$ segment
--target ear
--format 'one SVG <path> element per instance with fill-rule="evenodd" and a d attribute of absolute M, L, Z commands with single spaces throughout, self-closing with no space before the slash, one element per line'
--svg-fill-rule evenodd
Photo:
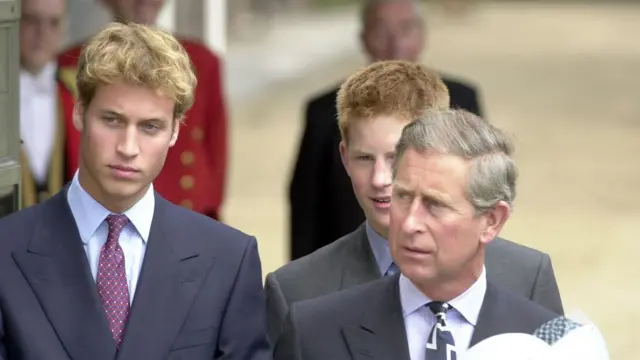
<path fill-rule="evenodd" d="M 85 111 L 84 107 L 80 101 L 76 101 L 74 106 L 72 120 L 73 124 L 76 129 L 81 132 L 83 130 L 84 124 L 84 115 Z"/>
<path fill-rule="evenodd" d="M 178 138 L 180 127 L 182 123 L 183 118 L 176 118 L 174 121 L 173 130 L 169 145 L 170 147 L 174 146 Z"/>
<path fill-rule="evenodd" d="M 500 232 L 508 219 L 510 215 L 510 207 L 505 201 L 501 201 L 493 207 L 494 208 L 481 215 L 484 219 L 484 228 L 480 240 L 482 244 L 487 244 L 493 240 Z"/>
<path fill-rule="evenodd" d="M 348 149 L 346 144 L 344 140 L 342 140 L 339 145 L 339 150 L 341 158 L 342 163 L 348 175 L 350 176 L 349 171 L 349 162 Z"/>

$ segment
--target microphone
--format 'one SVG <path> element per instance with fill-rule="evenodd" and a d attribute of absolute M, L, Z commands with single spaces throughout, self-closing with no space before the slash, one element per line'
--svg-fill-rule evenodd
<path fill-rule="evenodd" d="M 552 345 L 557 341 L 562 338 L 571 331 L 582 326 L 583 325 L 566 317 L 560 316 L 549 321 L 540 326 L 534 333 L 533 335 L 538 338 L 546 342 L 547 344 Z"/>

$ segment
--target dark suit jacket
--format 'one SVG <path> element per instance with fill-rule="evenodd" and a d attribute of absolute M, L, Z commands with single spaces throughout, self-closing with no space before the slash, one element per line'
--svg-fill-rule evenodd
<path fill-rule="evenodd" d="M 265 287 L 269 333 L 272 344 L 276 342 L 286 315 L 292 303 L 318 297 L 379 279 L 381 275 L 368 241 L 365 226 L 361 225 L 357 230 L 309 255 L 294 261 L 267 275 Z M 563 308 L 551 261 L 549 255 L 501 238 L 497 238 L 486 247 L 485 260 L 488 280 L 497 286 L 529 299 L 559 314 L 563 314 Z"/>
<path fill-rule="evenodd" d="M 65 189 L 49 200 L 0 220 L 0 359 L 92 360 L 229 359 L 271 359 L 271 352 L 266 332 L 264 296 L 262 290 L 261 267 L 255 239 L 209 218 L 172 204 L 156 194 L 156 205 L 146 252 L 125 335 L 118 354 L 109 328 L 76 224 L 67 202 Z"/>
<path fill-rule="evenodd" d="M 311 100 L 306 109 L 306 121 L 303 135 L 289 190 L 291 259 L 295 259 L 311 253 L 356 229 L 364 220 L 364 214 L 354 195 L 350 180 L 343 167 L 338 149 L 341 138 L 337 124 L 336 96 L 338 89 L 332 90 Z M 449 90 L 452 108 L 460 108 L 481 115 L 477 92 L 472 86 L 450 79 L 442 78 Z"/>
<path fill-rule="evenodd" d="M 374 282 L 314 299 L 294 304 L 287 318 L 283 332 L 275 347 L 275 360 L 354 360 L 377 359 L 409 360 L 409 352 L 399 293 L 398 275 L 383 278 Z M 469 347 L 487 338 L 498 334 L 515 332 L 532 334 L 541 325 L 558 315 L 526 299 L 502 290 L 488 282 L 484 299 Z"/>

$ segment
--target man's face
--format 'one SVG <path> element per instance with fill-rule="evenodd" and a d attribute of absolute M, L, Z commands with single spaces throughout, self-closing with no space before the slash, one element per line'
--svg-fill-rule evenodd
<path fill-rule="evenodd" d="M 393 186 L 389 240 L 392 256 L 404 275 L 417 284 L 426 284 L 435 282 L 448 281 L 468 275 L 483 264 L 483 244 L 488 243 L 497 235 L 508 215 L 508 206 L 504 202 L 485 214 L 477 215 L 474 208 L 465 195 L 470 166 L 470 161 L 456 156 L 443 154 L 430 150 L 422 153 L 409 148 L 399 160 Z"/>
<path fill-rule="evenodd" d="M 174 101 L 149 88 L 121 83 L 99 86 L 89 106 L 84 109 L 81 104 L 76 105 L 74 116 L 74 125 L 82 132 L 80 169 L 82 185 L 101 203 L 130 204 L 132 199 L 141 198 L 163 167 L 169 148 L 174 145 L 177 138 L 179 121 L 173 119 Z"/>
<path fill-rule="evenodd" d="M 343 141 L 340 145 L 340 150 L 343 163 L 352 183 L 355 195 L 371 226 L 380 234 L 386 238 L 389 224 L 389 212 L 391 196 L 392 170 L 392 165 L 395 155 L 395 146 L 400 137 L 403 128 L 409 121 L 404 119 L 387 116 L 380 116 L 372 119 L 364 119 L 353 123 L 348 130 L 348 145 Z"/>
<path fill-rule="evenodd" d="M 65 28 L 65 17 L 66 7 L 65 0 L 23 0 L 19 34 L 20 34 L 20 58 L 22 67 L 33 73 L 38 73 L 47 63 L 55 58 L 61 46 Z"/>
<path fill-rule="evenodd" d="M 404 60 L 414 62 L 418 61 L 423 50 L 425 38 L 424 24 L 413 3 L 409 0 L 401 0 L 378 4 L 371 10 L 365 22 L 364 29 L 361 40 L 367 53 L 372 61 L 391 60 Z"/>
<path fill-rule="evenodd" d="M 159 13 L 165 1 L 163 0 L 103 0 L 107 6 L 111 9 L 114 14 L 121 17 L 125 20 L 137 23 L 150 25 L 155 24 Z"/>

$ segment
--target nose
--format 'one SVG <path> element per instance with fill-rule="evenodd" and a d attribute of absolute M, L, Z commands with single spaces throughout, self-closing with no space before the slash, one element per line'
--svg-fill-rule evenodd
<path fill-rule="evenodd" d="M 117 150 L 118 154 L 126 158 L 133 158 L 139 154 L 139 149 L 137 129 L 133 126 L 128 126 L 124 131 L 119 143 L 118 142 Z"/>
<path fill-rule="evenodd" d="M 391 164 L 389 161 L 378 159 L 380 160 L 376 160 L 372 176 L 372 186 L 378 189 L 383 189 L 391 185 L 392 181 L 392 177 Z"/>
<path fill-rule="evenodd" d="M 424 213 L 419 199 L 416 198 L 411 204 L 408 210 L 407 215 L 404 220 L 402 224 L 402 230 L 406 233 L 417 233 L 425 231 L 423 219 L 425 215 Z"/>

